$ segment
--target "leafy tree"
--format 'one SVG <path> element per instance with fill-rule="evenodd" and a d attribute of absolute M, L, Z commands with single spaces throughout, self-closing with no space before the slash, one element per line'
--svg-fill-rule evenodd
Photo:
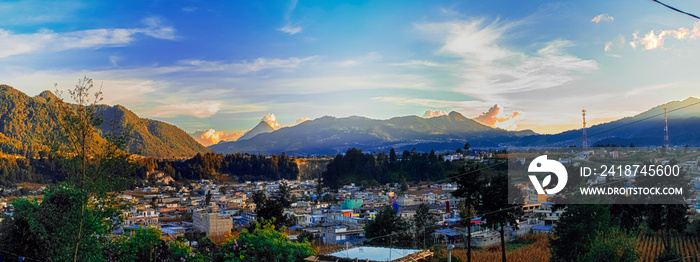
<path fill-rule="evenodd" d="M 422 241 L 422 245 L 424 250 L 426 247 L 426 243 L 434 243 L 432 234 L 435 232 L 435 228 L 437 221 L 437 219 L 429 213 L 429 208 L 427 204 L 421 203 L 418 207 L 412 221 L 415 233 L 413 237 L 413 241 Z M 418 244 L 413 246 L 419 246 Z"/>
<path fill-rule="evenodd" d="M 630 262 L 638 261 L 639 253 L 637 249 L 637 237 L 618 228 L 614 227 L 607 230 L 598 232 L 595 239 L 585 255 L 581 260 L 585 262 L 609 261 Z"/>
<path fill-rule="evenodd" d="M 464 150 L 468 152 L 470 149 L 471 148 L 469 143 L 467 143 L 469 142 L 465 143 L 464 148 Z"/>
<path fill-rule="evenodd" d="M 522 194 L 516 186 L 508 182 L 507 174 L 499 174 L 490 178 L 488 183 L 484 189 L 483 200 L 478 208 L 480 212 L 484 213 L 483 218 L 486 222 L 486 226 L 497 229 L 500 234 L 501 242 L 502 261 L 506 262 L 505 235 L 505 225 L 509 224 L 513 229 L 517 229 L 517 219 L 523 214 L 522 207 L 515 203 L 523 203 Z M 509 198 L 509 196 L 519 196 L 519 198 Z"/>
<path fill-rule="evenodd" d="M 461 210 L 460 215 L 465 224 L 462 224 L 467 227 L 467 261 L 471 261 L 471 221 L 473 218 L 477 206 L 481 205 L 481 197 L 485 183 L 480 167 L 477 165 L 471 168 L 464 166 L 460 168 L 458 173 L 452 175 L 452 181 L 458 183 L 458 189 L 452 193 L 453 196 L 461 199 L 460 204 L 461 204 L 460 209 Z"/>
<path fill-rule="evenodd" d="M 112 242 L 105 244 L 105 255 L 108 261 L 121 261 L 125 262 L 142 261 L 162 261 L 168 259 L 170 255 L 170 248 L 161 238 L 161 234 L 159 230 L 155 228 L 142 228 L 134 231 L 132 235 L 125 235 L 117 238 Z"/>
<path fill-rule="evenodd" d="M 212 194 L 211 195 L 211 190 L 208 190 L 206 195 L 205 198 L 205 207 L 209 207 L 209 206 L 211 202 Z"/>
<path fill-rule="evenodd" d="M 595 240 L 597 236 L 597 232 L 607 232 L 610 226 L 610 210 L 608 205 L 569 205 L 561 216 L 557 225 L 554 229 L 554 236 L 550 241 L 550 248 L 552 255 L 552 261 L 576 261 L 580 258 L 585 256 Z"/>
<path fill-rule="evenodd" d="M 293 243 L 289 241 L 287 235 L 275 230 L 274 224 L 269 221 L 260 221 L 252 231 L 245 229 L 240 235 L 238 239 L 231 239 L 221 245 L 215 256 L 215 260 L 220 261 L 240 261 L 263 262 L 302 261 L 316 252 L 307 240 L 300 243 Z"/>
<path fill-rule="evenodd" d="M 365 228 L 365 235 L 371 245 L 401 247 L 410 247 L 413 241 L 410 234 L 408 233 L 409 229 L 409 223 L 398 216 L 396 210 L 389 206 L 384 206 L 378 213 L 374 219 L 368 222 Z"/>
<path fill-rule="evenodd" d="M 279 228 L 286 226 L 292 226 L 294 222 L 288 215 L 284 214 L 285 203 L 287 203 L 282 199 L 289 199 L 289 196 L 285 194 L 277 194 L 271 197 L 266 196 L 264 192 L 260 191 L 256 191 L 252 197 L 253 201 L 256 205 L 256 209 L 255 211 L 257 215 L 258 221 L 273 221 L 274 225 Z"/>
<path fill-rule="evenodd" d="M 103 236 L 109 233 L 109 228 L 98 219 L 102 217 L 98 211 L 93 209 L 88 209 L 82 213 L 79 205 L 74 204 L 84 202 L 86 195 L 80 191 L 64 185 L 47 191 L 41 204 L 24 199 L 12 202 L 15 210 L 11 219 L 4 220 L 0 225 L 0 249 L 8 251 L 18 255 L 40 260 L 71 261 L 74 247 L 73 243 L 79 242 L 80 246 L 82 259 L 86 261 L 102 261 L 101 244 L 107 240 L 103 237 L 94 238 L 89 241 L 79 241 L 75 232 L 81 223 L 86 232 L 92 232 L 98 236 Z"/>
<path fill-rule="evenodd" d="M 62 173 L 66 174 L 66 182 L 49 190 L 41 204 L 33 203 L 26 200 L 18 200 L 15 206 L 20 206 L 17 218 L 2 223 L 2 227 L 17 228 L 25 228 L 21 230 L 3 230 L 2 246 L 15 250 L 18 255 L 58 261 L 77 261 L 78 257 L 83 261 L 100 261 L 105 260 L 101 253 L 100 246 L 110 229 L 109 220 L 117 215 L 119 207 L 113 194 L 107 193 L 123 190 L 125 186 L 124 181 L 135 165 L 129 159 L 129 154 L 122 150 L 127 140 L 128 130 L 115 132 L 103 139 L 98 136 L 94 128 L 102 122 L 96 112 L 97 103 L 102 100 L 100 91 L 96 92 L 92 101 L 90 99 L 93 80 L 86 77 L 79 80 L 74 89 L 68 91 L 76 105 L 55 101 L 51 104 L 60 118 L 60 130 L 49 134 L 53 142 L 47 155 L 48 159 L 59 159 Z M 33 239 L 34 242 L 26 246 L 34 246 L 41 243 L 31 251 L 21 244 L 20 239 Z"/>

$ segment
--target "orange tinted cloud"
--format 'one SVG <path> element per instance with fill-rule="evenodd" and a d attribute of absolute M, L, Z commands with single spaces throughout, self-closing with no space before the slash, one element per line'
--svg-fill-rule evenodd
<path fill-rule="evenodd" d="M 217 131 L 213 129 L 203 131 L 198 129 L 196 132 L 191 134 L 197 142 L 205 146 L 216 144 L 222 141 L 234 141 L 243 135 L 243 133 L 235 132 Z"/>
<path fill-rule="evenodd" d="M 487 111 L 473 119 L 483 124 L 488 126 L 495 127 L 507 130 L 513 130 L 517 128 L 517 123 L 522 120 L 523 116 L 520 112 L 515 111 L 510 114 L 503 112 L 502 108 L 496 104 Z"/>

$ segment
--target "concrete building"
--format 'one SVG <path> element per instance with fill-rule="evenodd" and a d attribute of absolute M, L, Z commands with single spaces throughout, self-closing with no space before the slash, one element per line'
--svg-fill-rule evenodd
<path fill-rule="evenodd" d="M 209 207 L 197 209 L 193 211 L 193 223 L 194 227 L 201 231 L 206 233 L 207 236 L 217 237 L 224 236 L 232 230 L 233 226 L 233 221 L 230 214 L 220 213 L 218 211 L 218 207 L 215 205 Z"/>

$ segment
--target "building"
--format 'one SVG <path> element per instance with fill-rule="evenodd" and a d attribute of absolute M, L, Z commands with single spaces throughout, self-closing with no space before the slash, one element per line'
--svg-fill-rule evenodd
<path fill-rule="evenodd" d="M 145 209 L 133 207 L 130 211 L 123 212 L 123 217 L 124 221 L 122 223 L 122 227 L 143 226 L 152 226 L 154 227 L 159 225 L 159 213 L 154 209 L 149 208 Z"/>
<path fill-rule="evenodd" d="M 216 237 L 224 236 L 232 231 L 233 225 L 233 221 L 230 214 L 220 213 L 218 212 L 218 208 L 215 204 L 209 207 L 197 209 L 193 211 L 193 224 L 195 228 L 203 232 L 205 232 L 207 236 Z"/>
<path fill-rule="evenodd" d="M 322 238 L 324 243 L 329 244 L 341 244 L 347 242 L 355 242 L 359 240 L 364 237 L 364 230 L 362 227 L 356 226 L 353 227 L 345 225 L 339 225 L 337 226 L 330 226 L 321 228 L 321 232 Z"/>

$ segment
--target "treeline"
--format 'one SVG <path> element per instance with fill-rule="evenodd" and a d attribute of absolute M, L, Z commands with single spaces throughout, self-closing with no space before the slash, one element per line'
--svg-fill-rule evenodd
<path fill-rule="evenodd" d="M 129 176 L 128 181 L 130 185 L 139 185 L 148 180 L 147 172 L 161 171 L 177 180 L 189 180 L 212 179 L 218 174 L 237 176 L 243 180 L 275 180 L 286 179 L 293 180 L 298 178 L 299 169 L 294 157 L 284 154 L 278 155 L 244 154 L 240 153 L 224 155 L 220 154 L 206 153 L 208 154 L 198 154 L 188 160 L 160 160 L 152 158 L 144 158 L 135 161 L 136 167 Z M 67 178 L 62 167 L 64 160 L 52 157 L 36 158 L 30 158 L 0 157 L 0 186 L 8 187 L 23 182 L 29 182 L 46 184 L 63 182 Z"/>
<path fill-rule="evenodd" d="M 241 153 L 229 154 L 225 155 L 221 154 L 208 153 L 206 154 L 198 154 L 192 158 L 184 161 L 178 160 L 161 160 L 154 162 L 155 166 L 148 166 L 151 168 L 160 170 L 177 180 L 184 179 L 210 179 L 214 178 L 215 174 L 223 174 L 236 176 L 244 180 L 272 180 L 287 179 L 292 180 L 297 179 L 299 173 L 299 169 L 294 157 L 287 156 L 284 152 L 280 155 L 269 155 Z"/>
<path fill-rule="evenodd" d="M 361 149 L 351 148 L 344 154 L 339 154 L 334 157 L 328 165 L 326 170 L 322 175 L 324 185 L 331 188 L 336 188 L 345 184 L 354 183 L 364 186 L 374 186 L 385 183 L 411 181 L 433 181 L 447 178 L 446 174 L 453 172 L 459 168 L 458 164 L 448 161 L 443 161 L 442 155 L 438 155 L 433 150 L 429 153 L 420 153 L 415 150 L 409 151 L 404 151 L 401 155 L 397 155 L 393 147 L 387 155 L 385 152 L 377 153 L 363 153 Z"/>

